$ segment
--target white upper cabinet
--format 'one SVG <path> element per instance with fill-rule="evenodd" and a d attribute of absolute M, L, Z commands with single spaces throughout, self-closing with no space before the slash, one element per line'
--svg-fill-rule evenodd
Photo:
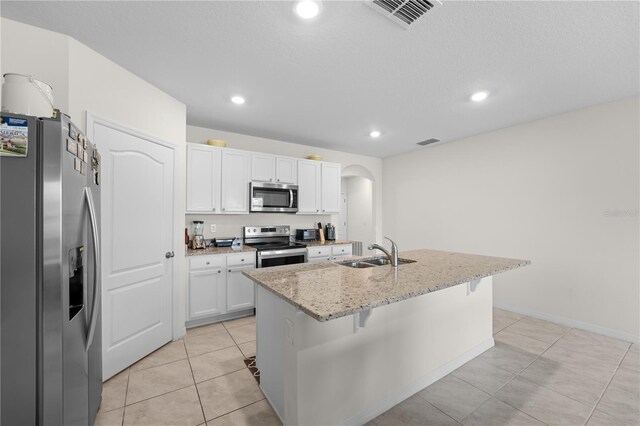
<path fill-rule="evenodd" d="M 289 184 L 298 184 L 297 171 L 297 159 L 293 158 L 285 157 L 281 157 L 277 156 L 276 159 L 276 183 Z"/>
<path fill-rule="evenodd" d="M 186 208 L 187 212 L 208 213 L 218 213 L 220 206 L 220 188 L 221 152 L 220 148 L 205 146 L 201 146 L 187 145 L 187 177 Z"/>
<path fill-rule="evenodd" d="M 323 162 L 321 166 L 321 213 L 326 214 L 339 214 L 340 210 L 340 197 L 341 175 L 341 165 L 336 163 L 329 163 Z"/>
<path fill-rule="evenodd" d="M 319 214 L 321 209 L 321 163 L 317 161 L 307 160 L 298 160 L 298 213 L 305 214 Z"/>
<path fill-rule="evenodd" d="M 251 156 L 251 152 L 223 148 L 221 161 L 222 165 L 221 190 L 221 213 L 248 213 L 249 183 Z"/>
<path fill-rule="evenodd" d="M 252 153 L 251 158 L 251 180 L 258 182 L 266 182 L 286 184 L 297 184 L 297 159 L 260 153 Z"/>
<path fill-rule="evenodd" d="M 266 182 L 275 182 L 276 157 L 272 155 L 260 153 L 253 153 L 251 157 L 251 181 Z"/>

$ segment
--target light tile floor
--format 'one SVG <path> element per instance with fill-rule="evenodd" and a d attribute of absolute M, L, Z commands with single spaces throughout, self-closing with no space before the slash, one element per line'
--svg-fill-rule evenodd
<path fill-rule="evenodd" d="M 369 423 L 376 426 L 425 425 L 640 425 L 640 363 L 638 345 L 501 310 L 495 308 L 493 325 L 496 346 L 373 420 Z M 280 425 L 279 421 L 244 364 L 243 358 L 255 355 L 255 317 L 190 329 L 184 338 L 166 345 L 104 383 L 102 406 L 96 425 L 202 425 L 239 425 Z"/>

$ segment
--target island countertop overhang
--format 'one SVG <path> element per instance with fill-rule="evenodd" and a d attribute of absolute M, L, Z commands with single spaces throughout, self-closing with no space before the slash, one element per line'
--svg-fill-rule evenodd
<path fill-rule="evenodd" d="M 327 321 L 408 299 L 501 273 L 528 265 L 530 260 L 504 258 L 424 249 L 404 252 L 400 256 L 417 262 L 404 264 L 396 268 L 386 265 L 362 269 L 346 267 L 330 261 L 311 264 L 302 264 L 251 270 L 243 272 L 247 277 L 318 321 Z M 370 258 L 371 256 L 349 258 L 354 260 Z"/>

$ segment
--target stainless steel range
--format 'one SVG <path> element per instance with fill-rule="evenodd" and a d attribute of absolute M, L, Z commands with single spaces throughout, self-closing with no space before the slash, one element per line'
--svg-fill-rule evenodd
<path fill-rule="evenodd" d="M 287 225 L 280 225 L 276 226 L 259 226 L 243 227 L 244 244 L 256 249 L 256 267 L 259 268 L 304 263 L 307 261 L 307 250 L 305 244 L 290 242 L 290 227 Z"/>

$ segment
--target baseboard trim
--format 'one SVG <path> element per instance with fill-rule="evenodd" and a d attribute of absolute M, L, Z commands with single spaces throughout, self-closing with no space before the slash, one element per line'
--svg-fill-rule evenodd
<path fill-rule="evenodd" d="M 362 425 L 375 418 L 389 409 L 442 378 L 453 371 L 494 346 L 494 338 L 489 338 L 477 346 L 456 358 L 437 368 L 428 374 L 418 379 L 406 386 L 394 391 L 386 397 L 363 410 L 341 423 L 344 425 Z"/>
<path fill-rule="evenodd" d="M 632 343 L 640 343 L 640 336 L 635 335 L 628 333 L 615 330 L 589 323 L 564 317 L 554 315 L 510 304 L 494 303 L 495 307 L 540 319 L 564 325 L 570 327 L 592 332 Z"/>

